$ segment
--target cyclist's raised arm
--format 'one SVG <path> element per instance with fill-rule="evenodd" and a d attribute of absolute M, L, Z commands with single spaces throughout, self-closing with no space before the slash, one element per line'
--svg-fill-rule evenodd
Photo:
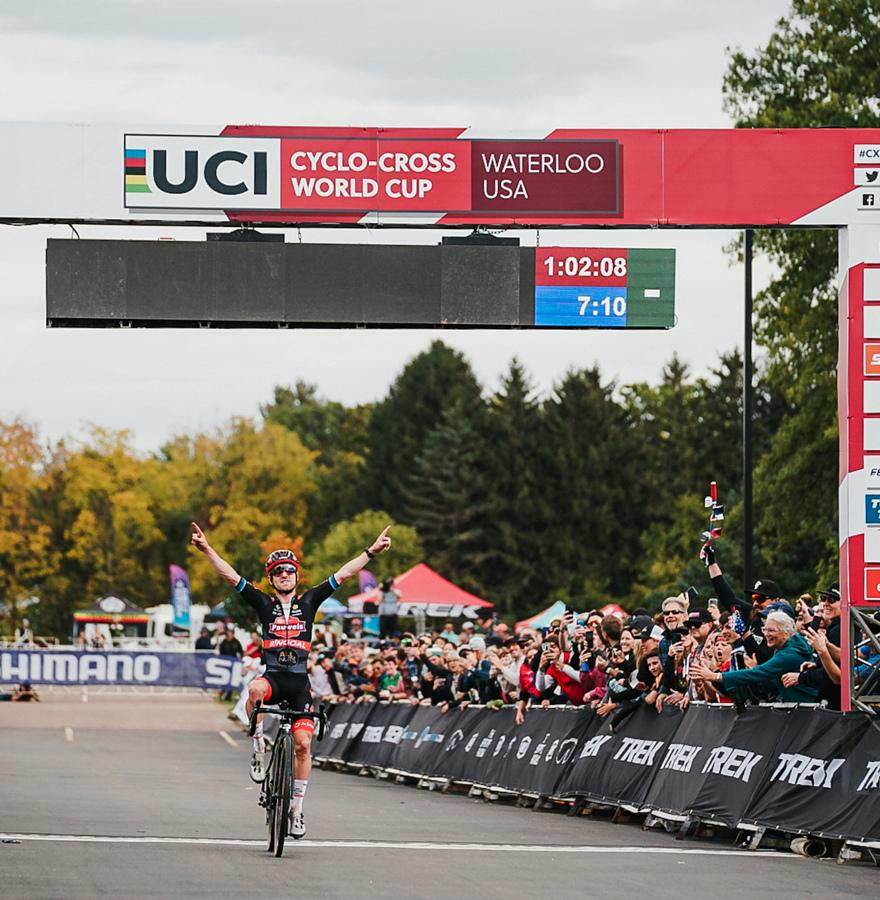
<path fill-rule="evenodd" d="M 345 564 L 335 573 L 334 580 L 339 584 L 358 573 L 368 564 L 369 560 L 378 554 L 387 551 L 391 546 L 391 539 L 388 533 L 391 526 L 389 524 L 381 533 L 372 544 L 356 557 Z"/>
<path fill-rule="evenodd" d="M 205 535 L 196 522 L 192 522 L 193 532 L 191 540 L 192 545 L 205 555 L 216 572 L 226 581 L 234 587 L 238 586 L 241 581 L 241 577 L 228 562 L 223 559 L 210 545 Z"/>

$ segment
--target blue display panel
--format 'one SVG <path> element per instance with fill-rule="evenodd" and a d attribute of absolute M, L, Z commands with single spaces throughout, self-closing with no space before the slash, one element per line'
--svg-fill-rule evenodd
<path fill-rule="evenodd" d="M 537 285 L 535 289 L 535 326 L 611 328 L 627 326 L 627 287 L 545 286 Z"/>

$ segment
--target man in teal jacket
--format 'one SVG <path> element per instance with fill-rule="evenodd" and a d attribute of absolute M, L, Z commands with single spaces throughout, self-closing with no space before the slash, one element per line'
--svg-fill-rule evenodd
<path fill-rule="evenodd" d="M 767 616 L 764 628 L 765 642 L 774 650 L 773 656 L 765 662 L 752 668 L 721 673 L 710 669 L 701 659 L 690 666 L 689 676 L 693 679 L 713 683 L 726 694 L 735 695 L 739 689 L 750 688 L 777 693 L 783 702 L 817 703 L 818 693 L 815 689 L 795 684 L 786 688 L 781 680 L 784 673 L 799 672 L 803 663 L 813 661 L 812 650 L 806 641 L 796 630 L 796 622 L 784 612 L 772 612 Z"/>

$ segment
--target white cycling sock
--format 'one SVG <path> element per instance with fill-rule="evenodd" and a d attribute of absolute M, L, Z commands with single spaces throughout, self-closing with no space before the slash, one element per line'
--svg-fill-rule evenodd
<path fill-rule="evenodd" d="M 293 787 L 293 811 L 297 813 L 302 811 L 305 796 L 308 784 L 308 780 L 303 780 L 295 779 Z"/>
<path fill-rule="evenodd" d="M 253 747 L 255 752 L 265 752 L 265 743 L 263 733 L 263 723 L 261 721 L 257 723 L 253 737 Z"/>

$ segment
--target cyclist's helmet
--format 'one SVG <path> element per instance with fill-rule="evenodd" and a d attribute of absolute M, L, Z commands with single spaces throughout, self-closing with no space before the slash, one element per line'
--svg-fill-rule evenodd
<path fill-rule="evenodd" d="M 282 566 L 292 566 L 298 571 L 300 564 L 293 551 L 286 549 L 279 549 L 270 553 L 266 560 L 265 566 L 267 574 L 270 576 Z"/>

